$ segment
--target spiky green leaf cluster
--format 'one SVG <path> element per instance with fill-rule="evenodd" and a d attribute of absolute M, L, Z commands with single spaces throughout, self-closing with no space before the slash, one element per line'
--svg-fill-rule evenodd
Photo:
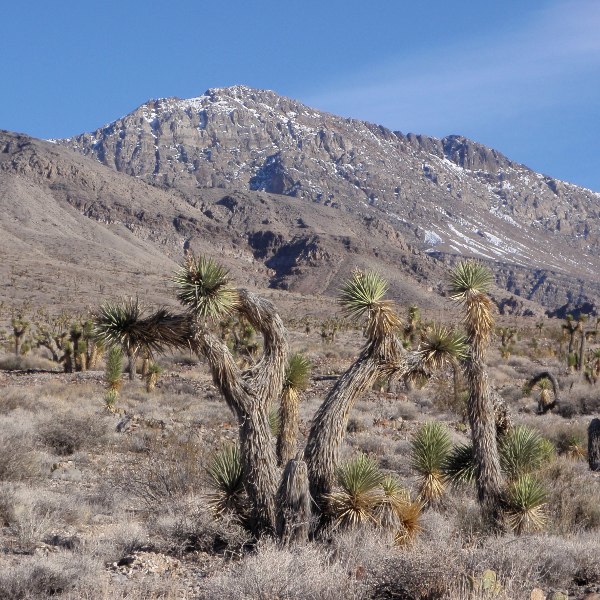
<path fill-rule="evenodd" d="M 111 346 L 108 350 L 106 362 L 105 375 L 105 379 L 108 390 L 117 394 L 122 384 L 123 366 L 123 354 L 120 346 Z"/>
<path fill-rule="evenodd" d="M 173 279 L 177 289 L 177 300 L 197 317 L 204 319 L 221 319 L 231 314 L 235 309 L 239 301 L 238 293 L 230 284 L 229 271 L 211 259 L 203 256 L 197 257 L 190 256 L 182 267 L 178 269 Z"/>
<path fill-rule="evenodd" d="M 427 330 L 422 340 L 418 350 L 422 358 L 422 363 L 425 368 L 437 369 L 445 366 L 465 359 L 468 352 L 468 348 L 465 336 L 456 331 L 440 325 L 435 325 Z"/>
<path fill-rule="evenodd" d="M 310 378 L 311 364 L 307 357 L 306 357 L 300 353 L 294 353 L 289 358 L 285 373 L 284 384 L 284 389 L 292 389 L 299 392 L 305 389 L 308 385 Z"/>
<path fill-rule="evenodd" d="M 339 301 L 343 308 L 345 314 L 349 317 L 357 320 L 372 311 L 383 299 L 388 289 L 388 285 L 384 278 L 377 273 L 370 271 L 366 272 L 359 270 L 355 270 L 350 278 L 344 282 L 340 290 Z"/>
<path fill-rule="evenodd" d="M 458 263 L 450 273 L 449 294 L 452 299 L 462 304 L 465 310 L 464 321 L 470 338 L 484 341 L 488 339 L 493 327 L 492 303 L 487 293 L 493 281 L 493 277 L 488 269 L 475 261 L 469 260 Z"/>
<path fill-rule="evenodd" d="M 269 410 L 268 417 L 268 422 L 271 435 L 275 437 L 279 435 L 282 426 L 280 413 L 277 407 L 273 407 Z"/>
<path fill-rule="evenodd" d="M 209 476 L 210 483 L 215 491 L 209 498 L 209 505 L 217 515 L 221 515 L 228 510 L 239 514 L 243 512 L 245 504 L 243 478 L 243 469 L 239 447 L 233 444 L 224 447 L 213 456 L 206 470 Z"/>
<path fill-rule="evenodd" d="M 166 309 L 160 309 L 148 315 L 138 299 L 125 299 L 117 302 L 107 302 L 102 305 L 95 316 L 94 336 L 105 346 L 121 346 L 127 353 L 137 352 L 143 349 L 150 353 L 161 352 L 168 347 L 184 347 L 189 343 L 190 335 L 190 325 L 188 320 L 185 316 L 172 313 Z"/>
<path fill-rule="evenodd" d="M 419 488 L 419 497 L 426 502 L 433 502 L 439 499 L 444 493 L 444 484 L 443 467 L 451 447 L 450 435 L 446 427 L 439 422 L 428 422 L 423 425 L 414 435 L 411 441 L 411 466 L 420 475 Z"/>
<path fill-rule="evenodd" d="M 473 447 L 470 443 L 456 445 L 450 452 L 443 464 L 444 478 L 456 485 L 472 483 L 475 478 L 475 465 Z"/>
<path fill-rule="evenodd" d="M 513 480 L 524 474 L 530 473 L 540 468 L 547 458 L 547 446 L 543 443 L 543 439 L 541 435 L 535 431 L 525 426 L 518 426 L 513 429 L 503 436 L 499 445 L 499 451 L 501 466 L 502 470 L 509 480 Z"/>
<path fill-rule="evenodd" d="M 383 476 L 374 460 L 362 454 L 354 459 L 340 466 L 336 470 L 337 483 L 342 490 L 329 494 L 328 498 L 330 509 L 335 517 L 337 526 L 353 527 L 366 522 L 375 522 L 374 511 L 380 496 L 380 486 L 383 480 Z"/>
<path fill-rule="evenodd" d="M 547 498 L 547 494 L 541 483 L 530 474 L 524 474 L 510 484 L 506 493 L 506 512 L 508 526 L 518 534 L 540 530 L 545 526 L 547 519 L 545 509 Z"/>

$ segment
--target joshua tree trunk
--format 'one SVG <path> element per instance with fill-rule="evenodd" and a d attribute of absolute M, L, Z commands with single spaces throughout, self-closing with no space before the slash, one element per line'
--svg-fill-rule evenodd
<path fill-rule="evenodd" d="M 136 369 L 137 351 L 132 349 L 128 349 L 127 353 L 128 365 L 128 376 L 130 381 L 134 381 L 136 373 Z"/>
<path fill-rule="evenodd" d="M 193 338 L 196 352 L 206 358 L 210 366 L 215 384 L 220 390 L 238 421 L 245 487 L 252 506 L 251 525 L 254 535 L 275 534 L 275 500 L 277 489 L 276 457 L 268 422 L 268 408 L 281 394 L 287 357 L 287 343 L 283 323 L 271 303 L 244 290 L 239 290 L 239 302 L 238 311 L 244 315 L 256 330 L 262 332 L 264 343 L 263 357 L 253 367 L 242 372 L 238 367 L 226 344 L 198 322 L 194 325 Z"/>
<path fill-rule="evenodd" d="M 308 537 L 311 514 L 310 497 L 306 462 L 299 460 L 290 460 L 285 468 L 277 496 L 279 511 L 277 521 L 277 534 L 284 545 L 306 541 Z"/>
<path fill-rule="evenodd" d="M 280 417 L 280 432 L 277 439 L 277 460 L 279 466 L 283 466 L 296 456 L 297 450 L 297 441 L 299 421 L 298 393 L 294 390 L 285 390 L 282 395 L 279 413 Z"/>
<path fill-rule="evenodd" d="M 381 376 L 399 376 L 409 371 L 410 360 L 414 355 L 417 362 L 416 353 L 406 354 L 395 336 L 391 334 L 381 339 L 371 339 L 361 353 L 356 361 L 338 380 L 314 416 L 304 455 L 307 464 L 311 495 L 321 512 L 321 525 L 327 522 L 325 495 L 331 492 L 335 476 L 335 469 L 338 463 L 338 453 L 346 430 L 349 413 L 356 399 L 373 385 L 374 381 Z"/>
<path fill-rule="evenodd" d="M 501 519 L 501 501 L 502 481 L 497 443 L 495 416 L 487 374 L 481 350 L 477 342 L 472 342 L 471 353 L 465 366 L 466 374 L 469 385 L 468 410 L 469 420 L 471 428 L 476 468 L 476 479 L 478 498 L 485 516 L 494 526 L 498 526 Z"/>
<path fill-rule="evenodd" d="M 590 423 L 588 429 L 588 458 L 589 466 L 592 471 L 600 471 L 600 419 L 594 418 Z"/>
<path fill-rule="evenodd" d="M 586 334 L 585 330 L 582 325 L 581 331 L 581 335 L 579 351 L 578 370 L 584 372 L 584 357 L 586 341 Z"/>

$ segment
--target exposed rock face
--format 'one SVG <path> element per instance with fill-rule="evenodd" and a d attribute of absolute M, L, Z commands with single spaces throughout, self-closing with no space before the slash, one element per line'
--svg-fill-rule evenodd
<path fill-rule="evenodd" d="M 574 305 L 596 297 L 600 242 L 598 224 L 600 217 L 600 194 L 538 174 L 495 151 L 456 135 L 440 139 L 391 131 L 383 127 L 324 113 L 273 93 L 238 86 L 230 88 L 209 90 L 202 96 L 187 100 L 170 98 L 148 102 L 128 115 L 96 131 L 60 141 L 114 169 L 159 186 L 180 191 L 193 199 L 208 189 L 260 191 L 296 199 L 303 213 L 310 214 L 316 204 L 330 207 L 359 221 L 374 219 L 399 233 L 412 247 L 444 260 L 467 255 L 495 263 L 499 283 L 515 294 L 554 307 L 567 303 Z M 266 251 L 282 285 L 293 269 L 285 266 L 284 251 L 274 245 Z"/>

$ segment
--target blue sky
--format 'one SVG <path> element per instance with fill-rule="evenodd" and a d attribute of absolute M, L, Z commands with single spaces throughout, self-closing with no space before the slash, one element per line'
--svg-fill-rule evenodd
<path fill-rule="evenodd" d="M 495 148 L 537 170 L 600 191 L 600 117 L 600 0 L 553 0 L 488 2 L 433 0 L 313 1 L 172 0 L 168 2 L 129 0 L 95 2 L 31 0 L 26 3 L 8 2 L 2 7 L 0 71 L 0 127 L 40 137 L 64 137 L 94 129 L 127 113 L 150 98 L 169 96 L 193 97 L 209 88 L 238 84 L 271 89 L 323 110 L 372 121 L 396 130 L 434 135 L 461 134 Z"/>

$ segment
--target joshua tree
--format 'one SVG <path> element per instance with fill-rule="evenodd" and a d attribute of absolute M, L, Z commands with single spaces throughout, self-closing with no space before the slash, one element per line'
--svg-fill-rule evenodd
<path fill-rule="evenodd" d="M 321 526 L 327 523 L 327 497 L 331 492 L 334 481 L 339 450 L 347 425 L 349 413 L 356 399 L 369 388 L 378 378 L 409 377 L 423 372 L 428 367 L 438 367 L 461 357 L 464 352 L 463 338 L 455 333 L 447 330 L 437 330 L 424 340 L 419 350 L 406 353 L 397 335 L 400 322 L 390 301 L 384 299 L 388 284 L 376 273 L 356 271 L 341 289 L 340 302 L 347 317 L 354 321 L 366 319 L 365 335 L 368 340 L 356 361 L 340 377 L 315 414 L 304 455 L 308 468 L 311 495 L 321 510 Z"/>
<path fill-rule="evenodd" d="M 96 341 L 107 347 L 119 345 L 127 356 L 129 380 L 134 380 L 136 370 L 135 366 L 137 357 L 141 351 L 151 356 L 155 352 L 161 352 L 166 346 L 186 344 L 180 336 L 189 333 L 189 323 L 180 315 L 175 315 L 164 309 L 150 315 L 146 313 L 137 299 L 128 299 L 117 302 L 106 302 L 100 308 L 94 320 L 95 326 L 93 331 Z"/>
<path fill-rule="evenodd" d="M 527 382 L 526 386 L 526 391 L 528 392 L 537 386 L 540 390 L 540 397 L 538 403 L 538 411 L 540 414 L 544 414 L 558 406 L 560 402 L 560 388 L 559 383 L 555 375 L 546 371 L 544 371 L 539 373 Z M 550 383 L 555 398 L 551 399 L 546 383 L 541 384 L 542 380 Z"/>
<path fill-rule="evenodd" d="M 472 261 L 466 261 L 458 264 L 450 274 L 450 296 L 464 308 L 464 319 L 469 345 L 469 352 L 465 362 L 465 371 L 469 389 L 468 408 L 476 468 L 476 479 L 478 498 L 484 514 L 494 526 L 499 526 L 501 519 L 502 479 L 497 442 L 495 417 L 485 361 L 486 348 L 488 344 L 493 325 L 492 304 L 487 292 L 492 282 L 491 273 L 483 266 Z"/>
<path fill-rule="evenodd" d="M 564 332 L 568 335 L 569 339 L 567 355 L 570 357 L 574 351 L 575 335 L 579 326 L 579 322 L 575 321 L 572 314 L 568 314 L 566 317 L 566 323 L 562 327 Z"/>
<path fill-rule="evenodd" d="M 240 444 L 245 486 L 251 505 L 251 527 L 254 533 L 273 533 L 275 529 L 275 499 L 277 488 L 275 451 L 271 443 L 268 414 L 269 408 L 279 397 L 282 391 L 287 360 L 287 342 L 282 321 L 271 303 L 243 289 L 236 290 L 230 286 L 228 272 L 210 259 L 190 257 L 174 277 L 178 289 L 177 298 L 187 310 L 191 326 L 191 344 L 195 352 L 205 357 L 210 366 L 215 384 L 219 388 L 231 410 L 238 419 Z M 220 319 L 232 313 L 237 310 L 263 337 L 263 354 L 251 368 L 241 371 L 226 344 L 209 330 L 208 321 Z"/>
<path fill-rule="evenodd" d="M 14 343 L 14 351 L 16 356 L 19 357 L 23 352 L 23 340 L 25 335 L 29 328 L 30 324 L 23 316 L 20 312 L 10 320 L 13 331 Z"/>
<path fill-rule="evenodd" d="M 413 304 L 408 309 L 408 320 L 404 328 L 404 335 L 411 347 L 414 347 L 415 343 L 416 343 L 418 330 L 421 322 L 421 317 L 420 310 L 418 306 Z"/>
<path fill-rule="evenodd" d="M 276 456 L 269 424 L 269 410 L 282 393 L 287 362 L 287 340 L 282 321 L 272 304 L 248 291 L 231 287 L 227 271 L 208 259 L 190 256 L 173 279 L 178 288 L 177 298 L 186 309 L 185 314 L 175 315 L 163 310 L 148 316 L 139 311 L 123 311 L 123 305 L 104 305 L 98 316 L 96 329 L 107 342 L 133 348 L 146 348 L 157 352 L 168 346 L 188 347 L 208 361 L 215 383 L 238 421 L 240 458 L 242 465 L 243 483 L 249 503 L 248 525 L 256 536 L 274 533 L 276 528 L 281 532 L 296 528 L 299 522 L 281 514 L 296 505 L 305 506 L 306 497 L 302 491 L 310 484 L 311 494 L 323 512 L 327 505 L 326 494 L 330 494 L 335 478 L 339 448 L 346 428 L 349 411 L 357 397 L 369 388 L 378 377 L 395 375 L 405 377 L 445 364 L 447 357 L 459 358 L 464 352 L 463 338 L 455 333 L 440 329 L 430 332 L 417 351 L 406 353 L 396 335 L 398 320 L 390 302 L 382 299 L 388 286 L 377 274 L 356 272 L 342 290 L 342 303 L 347 314 L 355 318 L 366 317 L 366 344 L 356 361 L 338 380 L 315 416 L 304 455 L 305 460 L 290 460 L 278 493 Z M 243 318 L 263 337 L 262 353 L 249 368 L 242 370 L 225 342 L 211 331 L 210 324 L 234 314 Z M 276 521 L 276 505 L 280 514 Z M 322 522 L 327 520 L 322 511 Z"/>
<path fill-rule="evenodd" d="M 310 371 L 310 362 L 302 355 L 297 353 L 290 357 L 286 370 L 284 384 L 280 402 L 279 417 L 280 430 L 277 441 L 277 457 L 279 466 L 284 465 L 296 456 L 299 419 L 299 393 L 307 387 Z"/>

